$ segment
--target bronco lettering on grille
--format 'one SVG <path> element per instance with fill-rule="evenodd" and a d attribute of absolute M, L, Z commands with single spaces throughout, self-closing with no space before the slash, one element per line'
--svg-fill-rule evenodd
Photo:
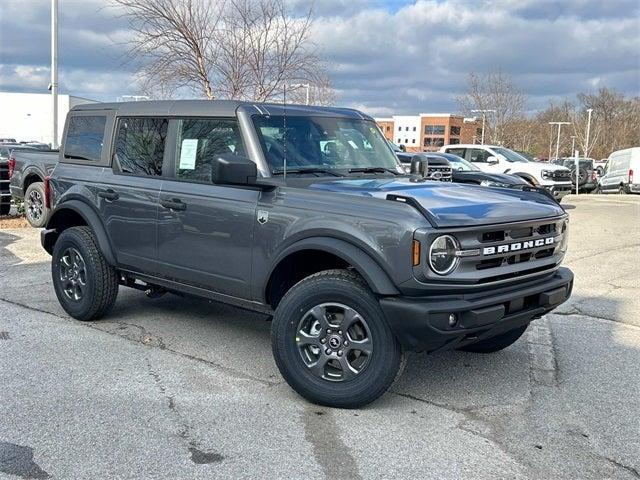
<path fill-rule="evenodd" d="M 553 236 L 544 238 L 514 243 L 488 247 L 483 248 L 483 255 L 490 255 L 510 252 L 524 250 L 547 245 L 553 245 L 555 240 Z"/>

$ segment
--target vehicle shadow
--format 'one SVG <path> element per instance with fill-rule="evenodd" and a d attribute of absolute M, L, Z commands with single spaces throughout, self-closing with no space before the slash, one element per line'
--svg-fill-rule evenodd
<path fill-rule="evenodd" d="M 3 230 L 0 230 L 0 266 L 5 267 L 11 266 L 20 263 L 22 259 L 9 250 L 7 247 L 19 240 L 20 240 L 20 237 Z"/>

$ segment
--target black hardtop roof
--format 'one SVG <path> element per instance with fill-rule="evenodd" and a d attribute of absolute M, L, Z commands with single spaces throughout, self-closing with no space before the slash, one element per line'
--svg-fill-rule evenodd
<path fill-rule="evenodd" d="M 74 107 L 70 110 L 74 112 L 87 111 L 115 111 L 118 116 L 156 116 L 160 115 L 173 116 L 199 116 L 234 117 L 239 107 L 243 107 L 260 115 L 282 115 L 286 112 L 287 116 L 316 116 L 339 117 L 372 120 L 373 118 L 356 110 L 347 108 L 328 107 L 287 104 L 248 102 L 231 100 L 159 100 L 155 101 L 122 102 L 81 104 Z"/>

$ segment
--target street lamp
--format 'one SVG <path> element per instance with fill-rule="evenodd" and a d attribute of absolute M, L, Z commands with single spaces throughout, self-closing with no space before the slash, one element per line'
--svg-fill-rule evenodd
<path fill-rule="evenodd" d="M 474 110 L 471 110 L 472 113 L 482 113 L 482 125 L 481 144 L 483 145 L 484 143 L 485 129 L 486 113 L 495 113 L 496 111 L 497 110 L 489 109 L 478 109 Z"/>
<path fill-rule="evenodd" d="M 589 147 L 590 128 L 591 118 L 592 113 L 593 109 L 589 108 L 590 109 L 587 109 L 588 114 L 588 118 L 586 134 L 586 141 L 584 155 L 586 159 L 588 157 Z"/>
<path fill-rule="evenodd" d="M 312 86 L 308 83 L 301 83 L 299 84 L 292 84 L 291 83 L 290 88 L 306 88 L 306 100 L 305 104 L 309 106 L 310 98 L 310 86 Z"/>
<path fill-rule="evenodd" d="M 571 155 L 574 155 L 575 149 L 575 139 L 578 138 L 574 135 L 571 136 L 572 142 Z"/>
<path fill-rule="evenodd" d="M 53 149 L 58 148 L 58 48 L 57 44 L 58 16 L 58 0 L 52 0 L 51 3 L 51 80 L 50 89 L 52 93 L 52 107 L 53 113 L 52 136 L 53 136 L 51 145 Z"/>
<path fill-rule="evenodd" d="M 556 149 L 555 158 L 558 159 L 559 157 L 559 148 L 560 136 L 561 126 L 564 125 L 569 125 L 572 123 L 570 122 L 547 122 L 551 125 L 558 125 L 558 131 L 557 136 Z"/>

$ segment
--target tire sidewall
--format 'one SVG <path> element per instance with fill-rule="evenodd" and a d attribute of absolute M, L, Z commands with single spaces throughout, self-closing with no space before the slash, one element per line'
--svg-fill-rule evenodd
<path fill-rule="evenodd" d="M 84 240 L 77 231 L 72 228 L 63 232 L 57 240 L 53 250 L 51 267 L 52 279 L 56 295 L 63 309 L 73 317 L 82 320 L 85 315 L 91 310 L 95 302 L 96 282 L 96 269 L 89 251 Z M 85 265 L 86 279 L 86 288 L 83 297 L 80 301 L 74 301 L 68 298 L 65 293 L 60 278 L 60 271 L 59 262 L 60 258 L 64 252 L 69 247 L 75 248 L 81 255 Z"/>
<path fill-rule="evenodd" d="M 50 210 L 46 207 L 45 202 L 45 198 L 44 187 L 43 183 L 39 182 L 33 182 L 27 189 L 25 193 L 24 199 L 25 205 L 25 215 L 28 221 L 32 227 L 37 228 L 41 228 L 45 226 L 49 218 Z M 30 195 L 33 190 L 37 190 L 41 196 L 43 200 L 42 213 L 39 219 L 33 219 L 29 212 Z"/>
<path fill-rule="evenodd" d="M 400 347 L 388 326 L 376 299 L 365 288 L 351 282 L 333 278 L 316 279 L 308 284 L 298 284 L 286 295 L 276 310 L 272 327 L 272 343 L 276 362 L 287 382 L 303 396 L 314 402 L 348 407 L 350 403 L 365 395 L 370 394 L 379 386 L 382 391 L 376 394 L 370 401 L 383 393 L 388 387 L 389 370 L 394 369 L 393 378 L 397 372 L 400 364 L 401 354 Z M 366 321 L 370 331 L 373 349 L 369 362 L 363 371 L 350 381 L 331 381 L 320 378 L 313 374 L 304 363 L 295 341 L 298 325 L 304 314 L 316 305 L 330 302 L 346 305 L 357 311 Z"/>

